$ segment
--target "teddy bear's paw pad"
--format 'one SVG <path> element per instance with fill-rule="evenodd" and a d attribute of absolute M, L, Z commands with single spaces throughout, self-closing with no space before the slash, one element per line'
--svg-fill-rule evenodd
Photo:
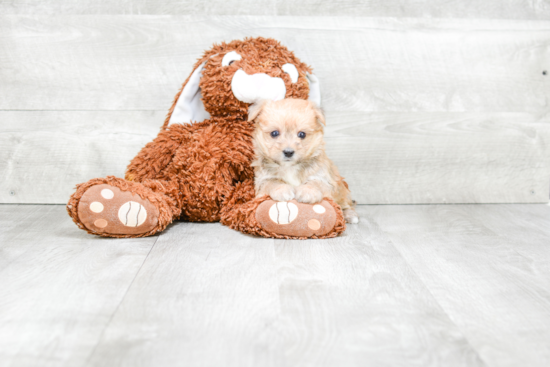
<path fill-rule="evenodd" d="M 136 194 L 127 191 L 123 191 L 116 187 L 106 184 L 101 184 L 90 187 L 80 199 L 78 207 L 78 216 L 81 222 L 89 229 L 95 232 L 101 233 L 118 234 L 139 234 L 148 232 L 158 225 L 158 210 L 152 203 Z"/>
<path fill-rule="evenodd" d="M 336 213 L 334 208 L 326 201 L 313 205 L 309 204 L 300 203 L 295 200 L 284 202 L 278 202 L 271 200 L 267 200 L 260 204 L 256 211 L 256 219 L 265 230 L 281 235 L 301 237 L 321 236 L 330 232 L 334 227 L 336 223 Z"/>

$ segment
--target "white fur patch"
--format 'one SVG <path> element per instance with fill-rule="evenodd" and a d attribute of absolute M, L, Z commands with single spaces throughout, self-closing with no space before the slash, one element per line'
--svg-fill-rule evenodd
<path fill-rule="evenodd" d="M 271 77 L 264 73 L 260 73 L 249 75 L 240 68 L 233 76 L 231 86 L 233 93 L 238 100 L 247 103 L 253 103 L 264 99 L 276 101 L 284 99 L 286 94 L 286 88 L 282 79 L 275 77 Z"/>
<path fill-rule="evenodd" d="M 318 170 L 316 175 L 307 176 L 306 181 L 315 181 L 320 182 L 325 185 L 331 187 L 332 185 L 330 179 L 327 172 L 320 170 Z"/>
<path fill-rule="evenodd" d="M 295 65 L 288 63 L 282 66 L 282 70 L 287 73 L 288 73 L 291 79 L 292 83 L 296 83 L 298 79 L 299 74 Z"/>
<path fill-rule="evenodd" d="M 302 183 L 298 176 L 298 172 L 296 168 L 295 170 L 294 167 L 290 167 L 292 168 L 288 168 L 283 172 L 282 177 L 283 181 L 284 181 L 288 184 L 296 187 L 300 185 Z"/>

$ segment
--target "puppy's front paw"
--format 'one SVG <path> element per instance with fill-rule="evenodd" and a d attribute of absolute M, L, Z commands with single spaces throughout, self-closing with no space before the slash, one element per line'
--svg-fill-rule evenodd
<path fill-rule="evenodd" d="M 283 184 L 281 184 L 271 191 L 269 195 L 273 200 L 278 201 L 289 201 L 295 198 L 295 194 L 294 189 L 291 185 Z"/>
<path fill-rule="evenodd" d="M 359 217 L 355 210 L 351 209 L 346 209 L 343 211 L 344 217 L 346 222 L 352 224 L 357 224 L 359 221 Z"/>
<path fill-rule="evenodd" d="M 306 185 L 301 185 L 296 188 L 296 199 L 298 202 L 310 204 L 319 203 L 323 198 L 322 192 L 314 187 Z"/>

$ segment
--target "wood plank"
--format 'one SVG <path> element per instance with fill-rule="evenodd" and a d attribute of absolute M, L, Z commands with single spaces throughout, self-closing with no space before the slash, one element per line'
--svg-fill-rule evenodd
<path fill-rule="evenodd" d="M 354 197 L 360 204 L 474 203 L 548 202 L 550 181 L 550 154 L 547 149 L 550 136 L 550 124 L 523 114 L 443 113 L 381 113 L 373 114 L 351 113 L 328 114 L 327 151 L 349 182 Z"/>
<path fill-rule="evenodd" d="M 485 365 L 469 342 L 443 311 L 387 237 L 374 222 L 363 217 L 358 225 L 349 225 L 344 236 L 333 240 L 283 241 L 276 242 L 275 253 L 278 266 L 281 315 L 278 327 L 280 335 L 279 348 L 286 351 L 288 366 L 356 366 L 360 365 L 387 366 L 466 366 Z M 365 211 L 359 207 L 360 214 Z"/>
<path fill-rule="evenodd" d="M 66 203 L 73 192 L 75 185 L 93 178 L 111 175 L 123 177 L 127 165 L 143 146 L 154 138 L 162 125 L 166 112 L 142 111 L 5 111 L 0 113 L 0 119 L 3 123 L 0 128 L 0 172 L 3 178 L 0 182 L 0 202 L 9 203 L 46 203 L 59 204 Z"/>
<path fill-rule="evenodd" d="M 465 335 L 484 361 L 490 366 L 548 366 L 550 362 L 550 297 L 548 264 L 550 260 L 550 207 L 543 205 L 482 205 L 440 206 L 392 206 L 362 207 L 363 219 L 376 222 L 388 236 L 449 316 Z"/>
<path fill-rule="evenodd" d="M 439 17 L 443 18 L 534 19 L 546 20 L 550 18 L 550 6 L 543 0 L 528 1 L 524 0 L 509 0 L 503 1 L 489 0 L 481 2 L 473 0 L 452 0 L 443 2 L 430 0 L 419 0 L 411 1 L 397 0 L 375 1 L 339 0 L 329 2 L 318 0 L 309 0 L 294 2 L 289 0 L 235 1 L 216 0 L 205 2 L 186 0 L 179 1 L 161 0 L 153 2 L 148 0 L 119 1 L 95 0 L 84 2 L 76 0 L 53 1 L 47 0 L 36 2 L 25 0 L 0 0 L 0 14 L 47 14 L 51 15 L 66 14 L 128 14 L 203 15 L 277 15 L 332 16 L 336 15 L 394 17 Z"/>
<path fill-rule="evenodd" d="M 216 223 L 180 223 L 171 227 L 160 236 L 158 241 L 102 338 L 90 360 L 89 366 L 115 365 L 120 366 L 265 366 L 276 365 L 283 353 L 274 349 L 267 338 L 279 313 L 279 297 L 273 251 L 274 240 L 247 236 Z"/>
<path fill-rule="evenodd" d="M 376 361 L 375 365 L 484 365 L 467 341 L 442 311 L 384 236 L 366 222 L 360 227 L 351 228 L 347 235 L 338 239 L 321 241 L 278 241 L 248 237 L 216 224 L 182 223 L 169 229 L 158 241 L 102 338 L 90 360 L 90 366 L 116 365 L 121 366 L 165 366 L 174 365 L 197 366 L 350 366 L 362 361 Z"/>
<path fill-rule="evenodd" d="M 550 61 L 546 46 L 550 40 L 550 22 L 501 20 L 287 16 L 280 17 L 236 16 L 182 16 L 92 15 L 28 16 L 4 15 L 0 17 L 0 78 L 0 110 L 167 110 L 178 88 L 190 73 L 194 61 L 215 42 L 253 36 L 273 37 L 280 40 L 305 61 L 312 64 L 320 80 L 325 110 L 337 111 L 472 111 L 531 112 L 542 116 L 549 112 L 547 101 L 550 96 L 550 77 L 542 74 Z"/>
<path fill-rule="evenodd" d="M 388 242 L 373 228 L 354 228 L 347 237 L 325 241 L 278 241 L 248 237 L 216 224 L 183 223 L 172 227 L 161 236 L 102 338 L 90 361 L 90 366 L 102 366 L 106 363 L 121 366 L 215 365 L 236 366 L 313 366 L 354 365 L 359 361 L 372 360 L 387 364 L 425 365 L 429 363 L 451 365 L 483 365 L 468 343 L 437 305 Z M 374 232 L 366 241 L 358 232 Z"/>
<path fill-rule="evenodd" d="M 72 224 L 61 206 L 0 205 L 0 340 L 0 364 L 14 366 L 75 366 L 88 365 L 147 366 L 194 365 L 233 366 L 345 366 L 370 365 L 547 366 L 550 361 L 550 291 L 548 287 L 550 254 L 550 206 L 543 205 L 358 206 L 361 222 L 348 228 L 344 236 L 332 240 L 284 241 L 249 237 L 217 224 L 179 223 L 168 228 L 155 245 L 148 239 L 102 239 L 87 235 Z M 129 289 L 125 296 L 120 290 L 122 282 Z M 122 302 L 113 315 L 114 303 Z"/>
<path fill-rule="evenodd" d="M 328 154 L 336 163 L 350 184 L 354 198 L 361 204 L 416 203 L 547 202 L 549 197 L 550 171 L 549 152 L 550 125 L 544 118 L 524 113 L 412 113 L 392 112 L 376 113 L 332 112 L 328 111 L 326 137 Z M 66 203 L 76 184 L 92 178 L 110 175 L 123 176 L 127 164 L 145 144 L 155 138 L 166 111 L 0 111 L 0 166 L 0 203 Z"/>
<path fill-rule="evenodd" d="M 0 286 L 2 293 L 0 300 L 0 365 L 8 366 L 83 366 L 153 245 L 157 237 L 141 239 L 104 239 L 89 235 L 76 227 L 67 214 L 64 206 L 0 205 Z"/>

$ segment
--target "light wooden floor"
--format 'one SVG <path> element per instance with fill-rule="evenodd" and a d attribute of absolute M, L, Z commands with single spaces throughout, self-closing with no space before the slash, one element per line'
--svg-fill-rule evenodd
<path fill-rule="evenodd" d="M 290 241 L 252 238 L 217 224 L 177 223 L 157 237 L 138 239 L 103 239 L 87 235 L 71 222 L 63 206 L 0 205 L 0 366 L 289 366 L 550 366 L 550 207 L 542 204 L 508 205 L 360 206 L 361 224 L 349 227 L 344 237 L 330 240 Z"/>

